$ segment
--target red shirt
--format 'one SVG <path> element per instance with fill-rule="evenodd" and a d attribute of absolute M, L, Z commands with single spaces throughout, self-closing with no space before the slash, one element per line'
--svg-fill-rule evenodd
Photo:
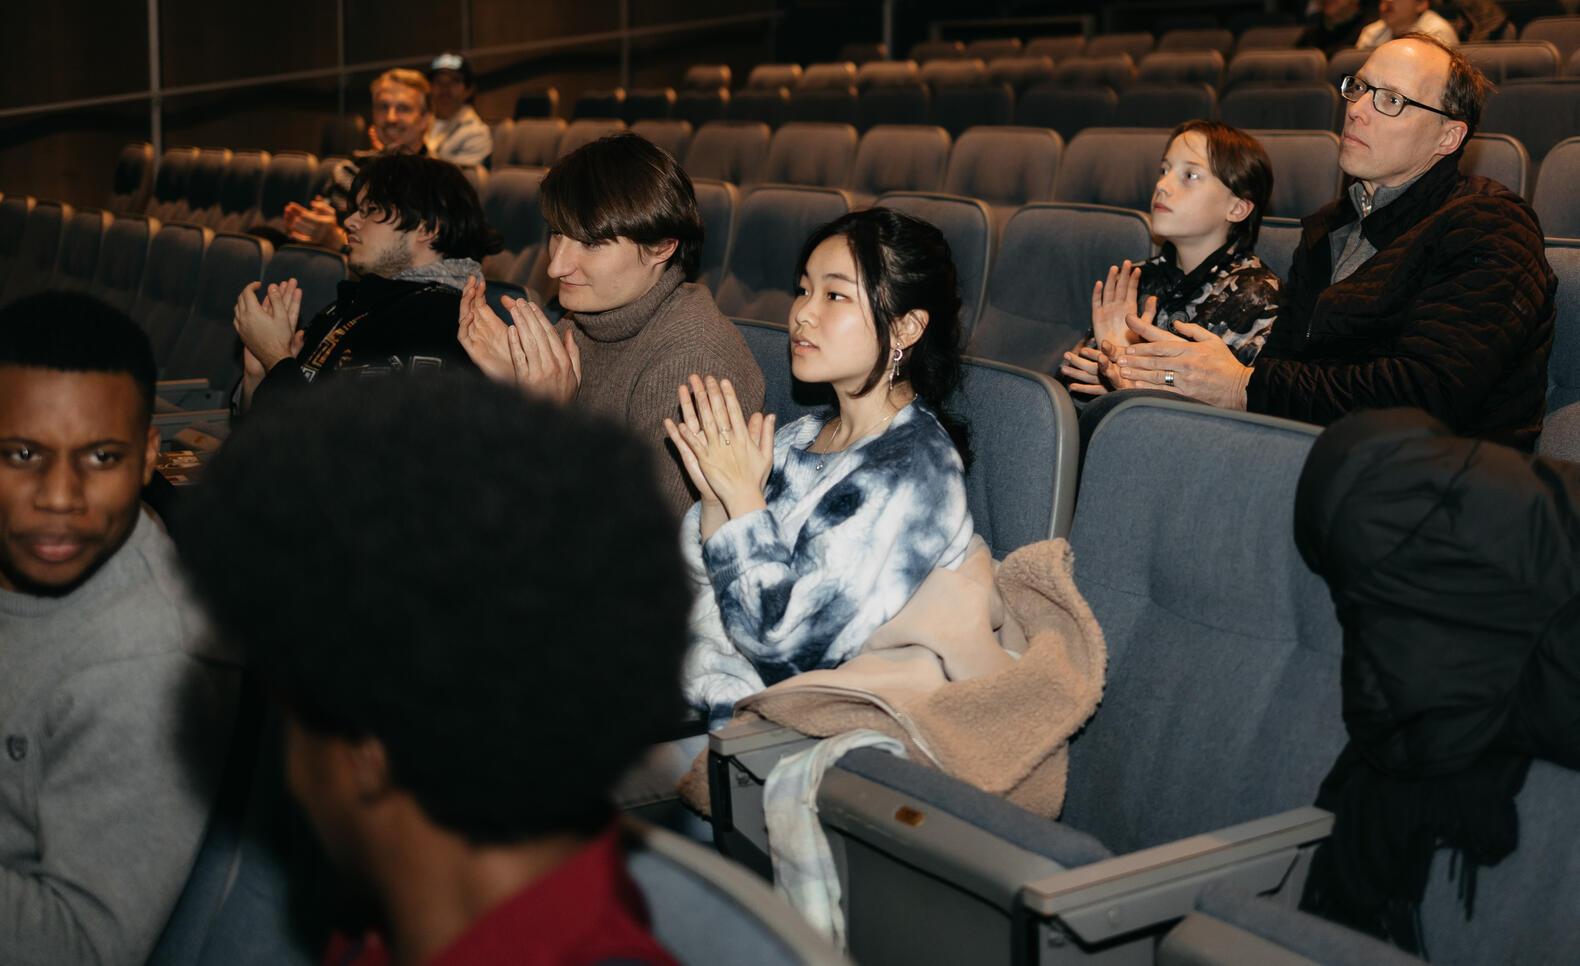
<path fill-rule="evenodd" d="M 626 869 L 617 826 L 611 826 L 561 865 L 483 915 L 427 966 L 589 966 L 608 961 L 655 966 L 675 966 L 675 960 L 658 944 L 649 931 L 645 903 Z M 359 944 L 337 934 L 330 943 L 324 959 L 325 966 L 390 966 L 389 952 L 376 933 L 369 933 Z"/>

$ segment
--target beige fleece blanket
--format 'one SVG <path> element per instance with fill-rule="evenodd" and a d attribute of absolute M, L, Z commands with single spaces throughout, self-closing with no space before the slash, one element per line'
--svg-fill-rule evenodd
<path fill-rule="evenodd" d="M 865 727 L 899 738 L 912 758 L 1052 819 L 1060 812 L 1065 795 L 1069 739 L 1094 712 L 1102 694 L 1107 649 L 1097 621 L 1073 582 L 1073 552 L 1062 538 L 1030 545 L 1013 552 L 996 570 L 985 545 L 977 541 L 960 569 L 934 571 L 900 613 L 875 633 L 859 655 L 838 668 L 800 674 L 738 703 L 736 718 L 763 718 L 812 736 L 825 737 Z M 681 794 L 694 807 L 707 813 L 706 753 L 681 783 Z M 1020 656 L 1005 662 L 1003 650 Z"/>

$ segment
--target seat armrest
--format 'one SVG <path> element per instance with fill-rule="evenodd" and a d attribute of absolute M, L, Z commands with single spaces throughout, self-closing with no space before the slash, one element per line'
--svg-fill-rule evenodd
<path fill-rule="evenodd" d="M 1027 883 L 1021 894 L 1026 911 L 1043 918 L 1057 918 L 1085 943 L 1100 943 L 1134 931 L 1156 926 L 1189 914 L 1204 886 L 1217 882 L 1231 882 L 1238 888 L 1258 894 L 1273 891 L 1284 881 L 1302 848 L 1313 846 L 1331 834 L 1333 815 L 1314 807 L 1305 807 L 1075 868 Z"/>
<path fill-rule="evenodd" d="M 1378 939 L 1287 906 L 1282 903 L 1227 886 L 1216 886 L 1203 890 L 1194 911 L 1168 934 L 1159 949 L 1159 966 L 1215 966 L 1245 962 L 1268 963 L 1320 963 L 1324 966 L 1420 966 L 1422 961 Z"/>
<path fill-rule="evenodd" d="M 710 810 L 716 844 L 721 853 L 746 865 L 766 878 L 773 878 L 763 806 L 763 790 L 768 776 L 780 760 L 822 740 L 764 720 L 732 722 L 710 734 L 708 767 Z"/>
<path fill-rule="evenodd" d="M 186 378 L 184 379 L 164 379 L 156 381 L 156 393 L 162 395 L 195 391 L 207 391 L 210 387 L 207 378 Z"/>

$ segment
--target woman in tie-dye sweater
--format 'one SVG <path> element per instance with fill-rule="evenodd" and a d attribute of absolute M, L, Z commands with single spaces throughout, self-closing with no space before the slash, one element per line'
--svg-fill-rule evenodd
<path fill-rule="evenodd" d="M 800 671 L 837 666 L 856 654 L 873 631 L 896 615 L 934 568 L 959 566 L 973 533 L 964 480 L 965 431 L 946 408 L 960 381 L 960 301 L 948 245 L 936 227 L 898 212 L 880 208 L 848 214 L 813 233 L 797 264 L 798 292 L 789 318 L 791 371 L 799 381 L 831 385 L 838 405 L 775 431 L 774 417 L 742 413 L 729 383 L 696 377 L 680 388 L 681 424 L 666 420 L 666 428 L 702 498 L 684 518 L 682 542 L 697 587 L 684 680 L 688 699 L 716 725 L 727 720 L 736 701 Z"/>

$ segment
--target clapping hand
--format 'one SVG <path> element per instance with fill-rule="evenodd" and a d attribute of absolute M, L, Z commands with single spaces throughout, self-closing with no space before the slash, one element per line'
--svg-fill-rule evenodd
<path fill-rule="evenodd" d="M 1132 330 L 1142 341 L 1138 344 L 1116 348 L 1110 363 L 1115 378 L 1130 386 L 1146 386 L 1179 393 L 1211 405 L 1232 409 L 1246 409 L 1247 387 L 1252 369 L 1242 364 L 1223 340 L 1202 326 L 1192 323 L 1177 322 L 1172 333 L 1151 325 L 1150 321 L 1132 318 L 1129 322 Z"/>
<path fill-rule="evenodd" d="M 757 413 L 745 419 L 731 381 L 693 375 L 678 390 L 682 419 L 681 425 L 666 417 L 663 426 L 680 455 L 686 471 L 701 495 L 705 511 L 709 504 L 721 505 L 731 519 L 766 506 L 763 494 L 773 463 L 774 416 Z"/>
<path fill-rule="evenodd" d="M 1103 382 L 1102 373 L 1107 358 L 1100 349 L 1082 344 L 1075 352 L 1065 352 L 1060 372 L 1068 381 L 1068 388 L 1070 392 L 1094 396 L 1105 394 L 1110 390 Z"/>
<path fill-rule="evenodd" d="M 486 285 L 479 276 L 471 276 L 463 287 L 460 304 L 458 340 L 471 359 L 487 377 L 497 382 L 510 383 L 515 382 L 515 368 L 512 362 L 509 328 L 489 306 L 486 299 Z"/>
<path fill-rule="evenodd" d="M 515 382 L 526 393 L 559 405 L 569 404 L 578 393 L 582 377 L 580 354 L 574 339 L 572 327 L 567 325 L 563 335 L 557 333 L 540 307 L 528 300 L 505 297 L 502 302 L 514 321 L 506 335 Z"/>
<path fill-rule="evenodd" d="M 256 296 L 261 283 L 253 282 L 244 287 L 236 302 L 233 324 L 244 346 L 244 366 L 247 370 L 266 372 L 283 359 L 291 357 L 301 348 L 301 334 L 297 331 L 302 295 L 295 278 L 269 285 L 264 299 L 261 303 Z"/>
<path fill-rule="evenodd" d="M 1110 266 L 1106 280 L 1098 280 L 1094 285 L 1091 308 L 1093 337 L 1099 344 L 1106 340 L 1120 345 L 1131 340 L 1126 325 L 1126 316 L 1135 315 L 1141 270 L 1127 259 L 1121 266 Z"/>
<path fill-rule="evenodd" d="M 340 227 L 336 211 L 322 196 L 313 198 L 310 208 L 293 201 L 287 202 L 282 214 L 286 233 L 293 241 L 336 249 L 343 247 L 346 242 L 344 232 Z"/>

